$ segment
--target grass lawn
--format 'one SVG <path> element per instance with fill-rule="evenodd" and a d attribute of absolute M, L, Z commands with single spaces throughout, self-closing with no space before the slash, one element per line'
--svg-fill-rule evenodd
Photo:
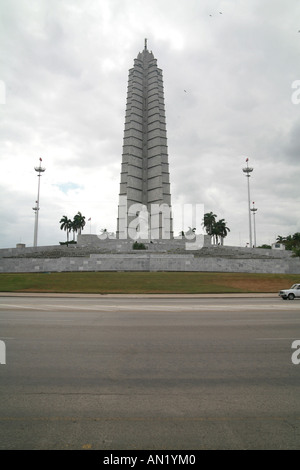
<path fill-rule="evenodd" d="M 69 273 L 34 273 L 0 274 L 0 292 L 80 293 L 119 294 L 130 293 L 134 294 L 153 293 L 191 294 L 212 293 L 277 293 L 280 289 L 288 288 L 294 283 L 300 282 L 300 275 L 286 274 L 258 274 L 236 273 L 179 272 L 71 272 Z"/>

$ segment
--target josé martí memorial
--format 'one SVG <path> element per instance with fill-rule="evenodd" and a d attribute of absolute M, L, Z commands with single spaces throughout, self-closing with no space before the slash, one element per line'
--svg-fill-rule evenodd
<path fill-rule="evenodd" d="M 292 257 L 289 251 L 211 245 L 210 237 L 202 233 L 196 235 L 192 233 L 180 238 L 173 236 L 173 210 L 171 202 L 171 190 L 164 95 L 163 74 L 152 51 L 148 50 L 147 40 L 145 38 L 144 47 L 134 60 L 133 66 L 129 71 L 120 179 L 120 188 L 115 238 L 110 238 L 108 234 L 79 234 L 76 245 L 62 245 L 7 248 L 0 250 L 0 272 L 46 272 L 69 271 L 185 271 L 239 272 L 284 273 L 300 273 L 300 260 Z M 192 210 L 196 223 L 191 226 L 200 227 L 203 219 L 203 206 L 195 204 Z"/>

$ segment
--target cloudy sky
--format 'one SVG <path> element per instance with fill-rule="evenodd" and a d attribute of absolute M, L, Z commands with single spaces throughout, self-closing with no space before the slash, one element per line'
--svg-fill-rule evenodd
<path fill-rule="evenodd" d="M 38 245 L 53 245 L 65 240 L 65 233 L 60 230 L 59 221 L 64 214 L 72 218 L 79 210 L 88 220 L 84 233 L 99 233 L 102 227 L 115 232 L 116 224 L 128 73 L 146 38 L 163 72 L 172 199 L 174 204 L 204 204 L 205 212 L 213 211 L 219 218 L 224 218 L 231 231 L 226 240 L 229 245 L 245 246 L 249 240 L 247 198 L 247 180 L 242 171 L 247 157 L 254 170 L 250 179 L 251 197 L 258 209 L 256 216 L 257 244 L 272 243 L 279 234 L 283 236 L 300 231 L 300 203 L 299 199 L 300 165 L 300 0 L 90 0 L 0 0 L 0 17 L 1 64 L 0 71 L 0 162 L 1 212 L 0 248 L 13 247 L 18 243 L 33 246 L 34 224 L 34 208 L 37 195 L 38 176 L 33 167 L 39 166 L 39 157 L 46 170 L 41 179 L 39 230 Z M 181 223 L 175 220 L 175 232 L 181 230 Z"/>

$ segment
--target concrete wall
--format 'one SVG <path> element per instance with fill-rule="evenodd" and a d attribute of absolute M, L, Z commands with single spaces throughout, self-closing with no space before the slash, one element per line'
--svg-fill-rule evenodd
<path fill-rule="evenodd" d="M 77 248 L 95 248 L 107 251 L 120 252 L 128 252 L 135 251 L 131 248 L 135 240 L 127 239 L 108 239 L 110 238 L 103 239 L 99 236 L 91 234 L 82 234 L 77 236 Z M 143 242 L 149 251 L 160 251 L 160 252 L 178 249 L 184 250 L 193 249 L 193 247 L 201 248 L 203 246 L 207 247 L 211 246 L 211 241 L 209 236 L 205 235 L 199 235 L 195 242 L 184 238 L 179 240 L 178 238 L 153 240 L 151 243 L 144 240 L 137 240 L 137 242 Z"/>
<path fill-rule="evenodd" d="M 242 257 L 216 256 L 198 256 L 194 253 L 178 254 L 155 253 L 145 252 L 110 254 L 92 254 L 85 256 L 66 256 L 54 258 L 42 258 L 24 257 L 0 258 L 0 272 L 51 272 L 74 271 L 193 271 L 216 272 L 237 272 L 260 273 L 291 273 L 300 274 L 300 262 L 299 258 L 292 258 L 289 256 L 282 256 L 274 258 Z"/>

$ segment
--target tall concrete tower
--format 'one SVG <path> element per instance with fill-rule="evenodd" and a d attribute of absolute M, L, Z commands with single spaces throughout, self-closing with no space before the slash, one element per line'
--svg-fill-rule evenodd
<path fill-rule="evenodd" d="M 145 39 L 144 51 L 140 52 L 134 62 L 134 66 L 129 71 L 126 112 L 123 145 L 121 176 L 119 199 L 117 234 L 118 238 L 128 238 L 128 228 L 130 234 L 136 233 L 138 239 L 173 239 L 168 155 L 162 70 L 157 67 L 157 62 L 152 52 L 147 49 L 147 40 Z M 139 217 L 144 212 L 147 216 L 143 218 L 144 230 L 138 222 Z"/>

